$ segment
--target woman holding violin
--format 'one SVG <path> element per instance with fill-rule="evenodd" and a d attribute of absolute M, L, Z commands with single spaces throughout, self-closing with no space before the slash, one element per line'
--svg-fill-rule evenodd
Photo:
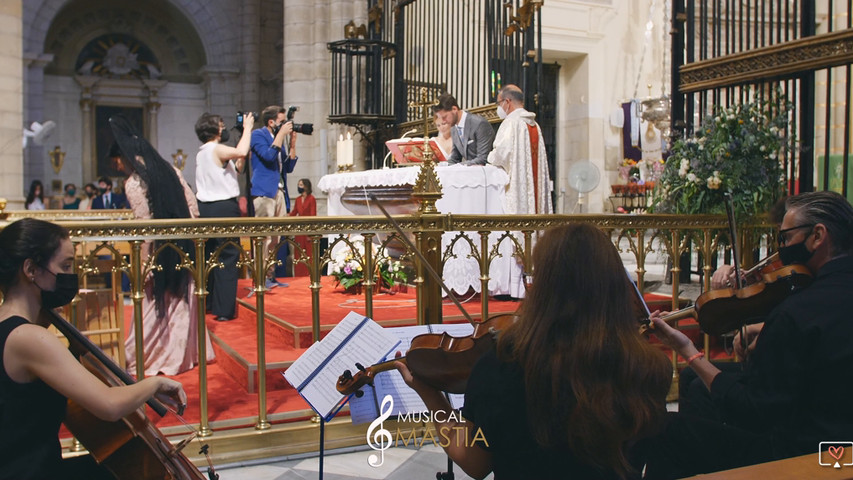
<path fill-rule="evenodd" d="M 499 335 L 496 347 L 483 355 L 473 368 L 465 393 L 464 420 L 439 422 L 447 416 L 435 415 L 437 433 L 449 437 L 445 451 L 467 474 L 479 479 L 494 471 L 495 479 L 604 478 L 638 478 L 644 462 L 631 447 L 635 441 L 653 432 L 665 416 L 665 399 L 671 380 L 671 366 L 665 355 L 639 334 L 632 296 L 635 295 L 618 254 L 607 235 L 589 224 L 572 224 L 548 230 L 537 243 L 533 255 L 535 277 L 518 314 L 518 320 Z M 432 412 L 452 410 L 443 394 L 411 374 L 406 365 L 399 361 L 395 366 Z"/>
<path fill-rule="evenodd" d="M 56 335 L 46 329 L 50 322 L 44 309 L 52 309 L 68 304 L 78 292 L 78 278 L 73 272 L 74 248 L 65 229 L 52 223 L 34 219 L 22 219 L 6 226 L 0 233 L 0 287 L 4 300 L 0 308 L 0 438 L 0 479 L 91 478 L 88 473 L 75 476 L 62 461 L 58 432 L 66 410 L 67 398 L 72 400 L 99 418 L 112 421 L 122 418 L 154 396 L 168 405 L 181 410 L 188 398 L 179 382 L 163 377 L 150 377 L 129 386 L 109 387 L 80 364 Z"/>
<path fill-rule="evenodd" d="M 788 198 L 779 236 L 780 258 L 783 263 L 804 265 L 814 277 L 811 285 L 788 296 L 767 316 L 752 352 L 740 372 L 721 371 L 704 357 L 687 337 L 653 315 L 654 331 L 661 340 L 684 358 L 704 384 L 716 409 L 716 418 L 679 414 L 671 418 L 663 434 L 645 443 L 650 456 L 647 472 L 648 478 L 678 478 L 813 453 L 820 442 L 853 436 L 853 410 L 848 408 L 853 391 L 853 323 L 850 316 L 853 279 L 853 208 L 844 197 L 834 192 L 809 192 Z"/>

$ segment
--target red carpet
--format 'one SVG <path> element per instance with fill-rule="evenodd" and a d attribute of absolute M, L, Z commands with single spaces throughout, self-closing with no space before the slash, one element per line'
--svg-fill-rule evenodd
<path fill-rule="evenodd" d="M 256 298 L 247 298 L 251 281 L 241 279 L 238 291 L 238 318 L 228 322 L 218 322 L 208 316 L 208 325 L 214 344 L 217 359 L 208 366 L 208 417 L 210 422 L 246 418 L 246 425 L 252 425 L 257 417 L 258 408 L 257 383 L 257 318 L 254 310 Z M 267 373 L 267 414 L 309 409 L 307 405 L 280 375 L 311 343 L 311 293 L 308 277 L 281 279 L 290 283 L 288 288 L 279 287 L 265 293 L 265 338 Z M 321 282 L 320 299 L 320 319 L 322 334 L 326 333 L 350 311 L 365 313 L 365 296 L 350 294 L 335 286 L 334 277 L 324 277 Z M 416 323 L 415 289 L 411 288 L 406 292 L 374 294 L 374 320 L 386 326 L 411 325 Z M 199 387 L 198 368 L 173 377 L 184 385 L 190 400 L 183 419 L 191 423 L 199 422 Z M 514 312 L 521 303 L 513 301 L 489 300 L 489 314 Z M 444 320 L 456 323 L 464 320 L 457 307 L 445 299 Z M 477 318 L 481 312 L 479 296 L 475 296 L 463 304 L 469 314 Z M 683 320 L 681 324 L 698 345 L 703 341 L 699 329 L 690 327 L 692 320 Z M 668 310 L 668 297 L 649 293 L 645 298 L 653 304 L 664 304 Z M 158 426 L 178 425 L 180 421 L 172 414 L 155 421 Z M 711 357 L 715 358 L 726 354 L 719 348 L 714 348 Z M 127 307 L 126 322 L 132 319 L 132 307 Z M 294 343 L 303 347 L 294 349 Z"/>

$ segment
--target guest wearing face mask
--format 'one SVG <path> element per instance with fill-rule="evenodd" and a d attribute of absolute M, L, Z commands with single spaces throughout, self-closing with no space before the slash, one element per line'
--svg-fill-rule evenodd
<path fill-rule="evenodd" d="M 91 206 L 91 209 L 123 209 L 130 208 L 130 206 L 125 195 L 113 192 L 113 181 L 108 177 L 100 177 L 98 183 L 99 195 L 93 198 Z M 110 153 L 111 158 L 114 153 Z"/>
<path fill-rule="evenodd" d="M 92 206 L 92 199 L 98 194 L 98 189 L 96 185 L 90 183 L 86 184 L 84 188 L 85 196 L 80 202 L 78 208 L 81 210 L 90 210 Z"/>
<path fill-rule="evenodd" d="M 296 134 L 293 130 L 293 121 L 286 121 L 286 110 L 280 106 L 268 106 L 261 113 L 262 127 L 254 131 L 251 138 L 251 166 L 252 170 L 251 191 L 255 217 L 283 217 L 290 211 L 290 200 L 287 188 L 287 174 L 292 173 L 298 160 L 296 152 Z M 279 286 L 287 287 L 287 284 L 276 281 L 274 269 L 270 270 L 264 286 L 269 289 Z M 264 251 L 268 254 L 274 254 L 274 238 L 270 237 L 265 242 Z"/>
<path fill-rule="evenodd" d="M 504 214 L 545 214 L 552 213 L 549 170 L 542 131 L 535 119 L 535 115 L 524 108 L 524 94 L 516 85 L 506 85 L 500 91 L 497 97 L 497 112 L 502 121 L 494 141 L 494 147 L 488 157 L 489 163 L 504 169 L 510 177 L 504 201 Z"/>
<path fill-rule="evenodd" d="M 5 299 L 0 309 L 0 405 L 0 479 L 81 478 L 107 478 L 89 457 L 63 461 L 58 433 L 66 412 L 67 399 L 72 400 L 85 410 L 106 421 L 117 421 L 137 409 L 150 398 L 154 397 L 179 411 L 187 404 L 187 397 L 180 383 L 162 376 L 148 377 L 132 385 L 110 387 L 87 370 L 48 327 L 51 322 L 45 310 L 67 305 L 78 293 L 78 277 L 73 271 L 74 249 L 67 230 L 57 225 L 36 219 L 25 218 L 6 226 L 0 233 L 0 288 Z"/>
<path fill-rule="evenodd" d="M 654 313 L 654 335 L 684 358 L 705 385 L 709 408 L 687 416 L 681 412 L 671 418 L 663 434 L 648 444 L 649 459 L 646 478 L 680 478 L 813 453 L 820 443 L 848 437 L 853 430 L 853 411 L 838 406 L 848 405 L 853 393 L 853 384 L 846 380 L 853 376 L 853 324 L 850 320 L 850 294 L 853 284 L 853 206 L 837 192 L 824 191 L 804 193 L 787 198 L 778 240 L 780 259 L 785 264 L 804 265 L 814 275 L 811 285 L 788 296 L 770 312 L 742 371 L 722 371 L 710 362 L 683 333 L 669 326 Z"/>
<path fill-rule="evenodd" d="M 303 178 L 298 181 L 297 186 L 299 195 L 296 199 L 294 209 L 290 211 L 289 216 L 316 216 L 317 212 L 316 207 L 316 200 L 312 193 L 312 186 L 311 181 L 307 178 Z M 310 256 L 312 251 L 310 237 L 301 235 L 294 237 L 294 241 L 302 248 L 306 255 Z M 294 276 L 308 276 L 309 272 L 308 267 L 300 263 L 294 263 Z"/>
<path fill-rule="evenodd" d="M 81 200 L 80 198 L 76 196 L 76 186 L 72 183 L 68 183 L 70 184 L 66 184 L 64 188 L 65 194 L 63 198 L 63 209 L 79 209 L 79 207 Z"/>

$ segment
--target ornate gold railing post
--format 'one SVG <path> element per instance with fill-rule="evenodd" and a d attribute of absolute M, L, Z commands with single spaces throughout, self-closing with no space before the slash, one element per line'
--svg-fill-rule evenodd
<path fill-rule="evenodd" d="M 135 240 L 131 242 L 131 270 L 130 274 L 131 288 L 131 298 L 133 305 L 133 320 L 135 336 L 136 375 L 138 380 L 145 378 L 144 365 L 144 355 L 141 354 L 144 350 L 143 335 L 143 314 L 142 301 L 144 297 L 143 288 L 143 278 L 141 254 L 141 249 L 143 244 L 143 240 Z M 115 278 L 113 278 L 113 288 L 115 288 Z"/>
<path fill-rule="evenodd" d="M 197 305 L 197 323 L 199 330 L 199 346 L 205 346 L 206 338 L 206 293 L 207 276 L 211 268 L 205 257 L 205 239 L 193 238 L 195 249 L 195 267 L 193 271 L 195 283 L 195 294 Z M 202 356 L 204 351 L 200 347 L 199 354 L 199 390 L 200 402 L 199 436 L 204 437 L 211 436 L 213 433 L 209 425 L 208 416 L 207 377 L 206 359 Z"/>
<path fill-rule="evenodd" d="M 376 268 L 374 256 L 372 251 L 374 233 L 363 233 L 364 257 L 363 287 L 365 295 L 365 308 L 367 317 L 373 318 L 373 287 L 377 284 L 374 280 L 374 275 L 378 273 Z M 381 277 L 378 282 L 381 286 Z"/>
<path fill-rule="evenodd" d="M 267 419 L 266 396 L 266 372 L 265 349 L 265 317 L 264 304 L 266 288 L 265 289 L 266 274 L 268 265 L 265 259 L 268 255 L 271 262 L 275 262 L 275 255 L 271 254 L 267 255 L 264 247 L 265 237 L 252 237 L 254 262 L 253 269 L 253 277 L 256 307 L 257 352 L 258 396 L 258 402 L 259 416 L 255 426 L 255 430 L 265 430 L 272 427 Z"/>
<path fill-rule="evenodd" d="M 481 320 L 484 321 L 489 318 L 488 301 L 489 297 L 488 292 L 490 277 L 489 271 L 490 267 L 491 257 L 488 244 L 490 233 L 489 231 L 479 231 L 480 241 L 480 253 L 479 257 L 481 276 L 480 274 L 481 292 Z"/>
<path fill-rule="evenodd" d="M 423 162 L 413 190 L 413 195 L 419 202 L 418 212 L 420 223 L 420 230 L 416 236 L 416 246 L 436 272 L 441 276 L 443 269 L 441 263 L 441 235 L 444 229 L 435 228 L 443 223 L 435 204 L 442 196 L 440 183 L 434 169 L 433 154 L 427 134 L 430 117 L 429 109 L 438 102 L 428 99 L 427 89 L 422 87 L 420 93 L 420 102 L 409 105 L 422 108 L 424 131 Z M 418 300 L 422 306 L 422 317 L 419 313 L 419 323 L 442 323 L 442 303 L 441 288 L 439 282 L 429 277 L 425 267 L 418 261 L 418 275 L 424 281 L 418 287 Z"/>
<path fill-rule="evenodd" d="M 646 257 L 647 255 L 645 243 L 645 229 L 640 228 L 636 230 L 636 249 L 635 256 L 637 263 L 636 276 L 637 274 L 637 285 L 640 292 L 644 292 L 644 276 L 646 272 L 645 265 Z"/>
<path fill-rule="evenodd" d="M 320 301 L 321 277 L 322 265 L 320 261 L 321 257 L 320 246 L 322 235 L 311 235 L 311 242 L 312 254 L 311 264 L 309 269 L 309 273 L 311 280 L 310 288 L 312 293 L 312 327 L 313 341 L 317 343 L 320 339 Z"/>

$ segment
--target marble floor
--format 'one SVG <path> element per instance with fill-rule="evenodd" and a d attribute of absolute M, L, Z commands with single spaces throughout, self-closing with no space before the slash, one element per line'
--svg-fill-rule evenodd
<path fill-rule="evenodd" d="M 445 472 L 447 468 L 447 458 L 440 447 L 433 445 L 425 445 L 420 448 L 410 447 L 396 447 L 385 450 L 383 464 L 376 468 L 368 464 L 368 456 L 377 453 L 366 447 L 355 449 L 346 449 L 336 452 L 327 452 L 323 464 L 323 480 L 386 479 L 392 480 L 435 479 L 437 471 Z M 269 459 L 253 464 L 244 464 L 224 465 L 216 468 L 221 480 L 298 480 L 319 478 L 319 460 L 317 456 L 294 458 Z M 471 479 L 454 465 L 454 480 Z M 492 479 L 492 474 L 485 478 Z"/>

